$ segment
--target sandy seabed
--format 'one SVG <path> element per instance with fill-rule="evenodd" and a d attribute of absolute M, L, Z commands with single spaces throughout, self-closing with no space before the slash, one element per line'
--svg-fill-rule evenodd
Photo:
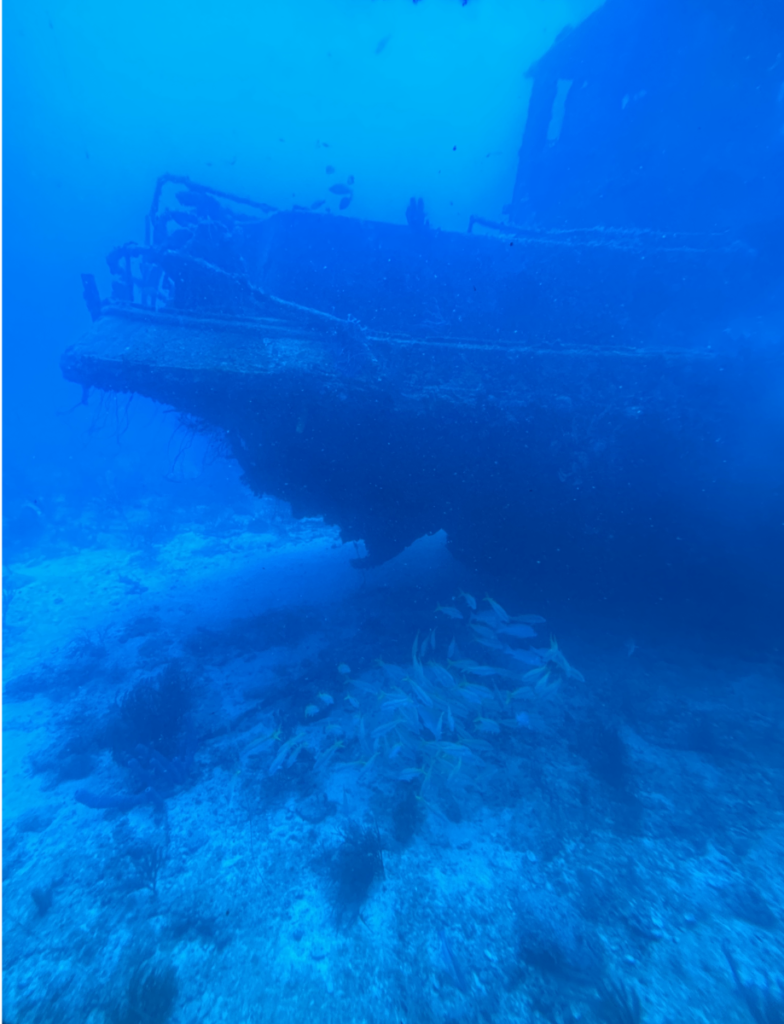
<path fill-rule="evenodd" d="M 317 521 L 269 529 L 239 515 L 215 529 L 188 523 L 151 551 L 119 543 L 36 557 L 6 567 L 4 734 L 4 1021 L 106 1024 L 285 1021 L 364 1022 L 703 1022 L 784 1020 L 784 761 L 782 660 L 752 651 L 748 660 L 696 651 L 663 637 L 637 644 L 610 622 L 588 628 L 549 609 L 527 608 L 524 593 L 502 595 L 509 610 L 542 612 L 581 676 L 530 700 L 524 725 L 487 736 L 482 770 L 461 764 L 459 786 L 448 773 L 430 789 L 394 769 L 395 748 L 369 733 L 364 754 L 345 726 L 357 700 L 374 701 L 356 680 L 372 679 L 379 660 L 406 665 L 415 635 L 437 629 L 432 648 L 441 659 L 454 625 L 435 605 L 462 607 L 459 589 L 478 585 L 446 553 L 442 536 L 423 540 L 386 567 L 362 573 L 350 566 L 358 551 Z M 142 791 L 116 747 L 124 699 L 138 686 L 159 687 L 173 664 L 187 699 L 179 770 L 159 796 L 128 808 L 85 806 L 77 792 L 132 796 Z M 339 881 L 338 871 L 363 871 L 341 857 L 352 837 L 377 835 L 380 861 L 367 880 Z M 336 739 L 334 757 L 310 750 L 270 772 L 281 743 L 304 729 Z M 367 750 L 379 751 L 371 771 Z"/>

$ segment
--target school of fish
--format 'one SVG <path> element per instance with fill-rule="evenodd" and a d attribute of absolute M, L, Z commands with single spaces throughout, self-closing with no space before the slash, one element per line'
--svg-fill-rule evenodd
<path fill-rule="evenodd" d="M 268 775 L 288 769 L 309 751 L 314 772 L 324 772 L 329 766 L 355 770 L 360 781 L 383 778 L 413 783 L 420 800 L 443 788 L 475 782 L 497 770 L 498 740 L 505 731 L 531 728 L 530 711 L 537 700 L 552 697 L 565 680 L 585 681 L 581 673 L 569 663 L 553 637 L 547 646 L 537 646 L 537 628 L 546 624 L 543 616 L 532 614 L 511 615 L 489 595 L 481 602 L 463 591 L 456 603 L 436 607 L 452 637 L 441 645 L 437 636 L 446 631 L 440 626 L 413 640 L 410 664 L 400 665 L 379 660 L 374 668 L 355 677 L 345 662 L 336 667 L 339 681 L 346 692 L 341 702 L 325 691 L 318 694 L 318 701 L 303 706 L 302 721 L 285 740 L 276 730 L 264 745 L 274 750 Z M 485 650 L 481 661 L 465 654 Z"/>

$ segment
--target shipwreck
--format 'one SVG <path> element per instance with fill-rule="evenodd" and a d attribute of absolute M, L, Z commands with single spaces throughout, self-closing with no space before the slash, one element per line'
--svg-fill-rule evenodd
<path fill-rule="evenodd" d="M 660 598 L 719 584 L 772 593 L 782 578 L 784 356 L 775 327 L 781 308 L 784 155 L 779 77 L 767 71 L 784 45 L 783 25 L 771 26 L 769 52 L 746 55 L 743 28 L 754 13 L 737 5 L 733 36 L 712 19 L 707 4 L 609 2 L 567 34 L 529 71 L 533 84 L 514 194 L 497 223 L 474 217 L 463 234 L 429 228 L 421 202 L 411 201 L 406 226 L 360 221 L 338 211 L 280 210 L 170 174 L 158 179 L 142 242 L 110 252 L 112 295 L 101 298 L 91 275 L 82 277 L 93 326 L 62 358 L 64 376 L 88 389 L 140 393 L 222 433 L 252 490 L 286 499 L 295 516 L 320 516 L 366 546 L 366 566 L 387 560 L 423 534 L 445 530 L 454 555 L 479 568 L 537 579 L 587 580 L 604 596 L 641 582 Z M 719 66 L 733 88 L 706 92 L 699 84 Z M 697 120 L 705 129 L 698 146 L 690 129 Z"/>

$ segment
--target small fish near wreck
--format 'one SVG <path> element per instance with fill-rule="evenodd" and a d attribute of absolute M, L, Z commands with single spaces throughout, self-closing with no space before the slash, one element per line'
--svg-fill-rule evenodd
<path fill-rule="evenodd" d="M 455 620 L 462 620 L 463 616 L 459 609 L 449 606 L 442 606 L 438 605 L 436 610 L 446 616 Z"/>
<path fill-rule="evenodd" d="M 532 714 L 551 706 L 565 681 L 585 682 L 582 674 L 570 664 L 554 640 L 545 648 L 526 648 L 538 667 L 526 670 L 518 665 L 514 649 L 500 643 L 494 664 L 481 663 L 470 657 L 449 657 L 457 646 L 471 654 L 479 643 L 471 622 L 461 621 L 446 651 L 433 632 L 425 635 L 425 646 L 417 633 L 412 643 L 410 664 L 394 664 L 379 658 L 375 667 L 347 680 L 346 711 L 341 713 L 334 702 L 323 701 L 325 694 L 319 694 L 328 726 L 318 705 L 307 708 L 314 720 L 298 727 L 276 752 L 270 751 L 269 775 L 312 757 L 314 768 L 356 768 L 364 786 L 392 779 L 410 784 L 425 807 L 449 793 L 452 801 L 468 799 L 466 787 L 483 790 L 504 767 L 506 736 L 533 731 Z M 418 653 L 423 646 L 432 654 L 424 664 Z M 498 612 L 497 634 L 507 627 Z M 514 619 L 501 608 L 508 623 Z"/>

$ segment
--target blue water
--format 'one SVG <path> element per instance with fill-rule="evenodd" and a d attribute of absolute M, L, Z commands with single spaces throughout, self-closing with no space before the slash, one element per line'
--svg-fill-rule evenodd
<path fill-rule="evenodd" d="M 784 18 L 775 4 L 607 0 L 354 0 L 104 5 L 11 1 L 4 17 L 3 1022 L 154 1024 L 212 1021 L 491 1022 L 779 1022 L 784 1019 L 783 747 L 784 449 Z M 233 359 L 232 317 L 261 329 L 238 298 L 232 309 L 163 275 L 152 299 L 106 260 L 117 245 L 150 243 L 149 206 L 160 175 L 187 177 L 163 189 L 156 259 L 186 252 L 251 282 L 266 315 L 306 317 L 329 357 L 320 388 L 253 384 L 267 420 L 213 394 L 221 377 L 170 388 L 172 376 L 82 389 L 62 353 L 85 351 L 121 316 L 219 318 Z M 81 275 L 92 275 L 102 307 L 90 310 Z"/>

